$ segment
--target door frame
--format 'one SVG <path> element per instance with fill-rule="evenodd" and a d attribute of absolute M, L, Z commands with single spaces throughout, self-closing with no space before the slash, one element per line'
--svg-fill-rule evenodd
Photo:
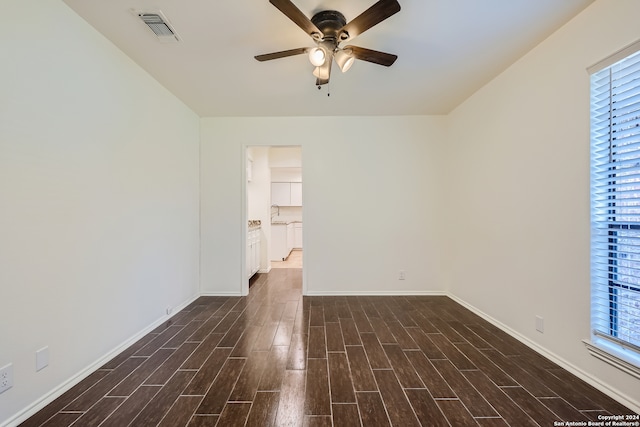
<path fill-rule="evenodd" d="M 242 214 L 241 231 L 241 277 L 240 294 L 245 297 L 249 292 L 249 279 L 247 276 L 247 250 L 248 228 L 248 200 L 247 181 L 248 149 L 251 147 L 261 147 L 265 148 L 278 147 L 300 147 L 301 151 L 301 170 L 303 186 L 302 185 L 303 201 L 302 213 L 304 219 L 304 202 L 306 195 L 304 181 L 304 167 L 303 154 L 304 150 L 302 144 L 298 145 L 282 144 L 283 145 L 265 144 L 253 144 L 243 143 L 241 153 L 242 157 L 241 166 L 242 164 L 241 176 L 241 210 Z M 306 235 L 309 233 L 303 233 L 303 249 L 302 288 L 302 294 L 307 295 L 307 289 L 306 267 L 308 259 L 306 248 Z"/>

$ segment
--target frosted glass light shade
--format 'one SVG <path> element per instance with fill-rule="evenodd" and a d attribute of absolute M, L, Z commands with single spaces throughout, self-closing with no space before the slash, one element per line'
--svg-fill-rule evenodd
<path fill-rule="evenodd" d="M 343 73 L 349 70 L 354 63 L 355 59 L 352 55 L 352 51 L 349 49 L 341 49 L 343 50 L 338 50 L 335 54 L 334 58 L 336 62 L 340 68 Z"/>
<path fill-rule="evenodd" d="M 318 47 L 310 49 L 309 54 L 309 59 L 312 64 L 317 67 L 321 66 L 325 63 L 326 57 L 324 50 Z"/>
<path fill-rule="evenodd" d="M 329 78 L 328 69 L 321 67 L 316 67 L 313 72 L 313 75 L 318 78 L 321 79 L 325 80 Z"/>

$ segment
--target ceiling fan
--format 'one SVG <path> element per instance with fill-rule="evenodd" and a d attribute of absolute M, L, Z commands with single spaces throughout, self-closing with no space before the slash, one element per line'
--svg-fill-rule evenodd
<path fill-rule="evenodd" d="M 317 46 L 311 47 L 304 47 L 254 56 L 257 61 L 265 61 L 303 54 L 308 54 L 310 62 L 316 67 L 313 72 L 318 88 L 329 82 L 332 62 L 335 61 L 344 73 L 352 66 L 355 59 L 361 60 L 389 67 L 395 62 L 398 56 L 361 47 L 350 45 L 340 48 L 340 43 L 353 39 L 367 30 L 400 11 L 400 6 L 397 0 L 380 0 L 368 9 L 352 20 L 347 23 L 343 14 L 334 10 L 326 10 L 318 12 L 310 19 L 289 0 L 268 0 L 278 9 L 312 38 Z"/>

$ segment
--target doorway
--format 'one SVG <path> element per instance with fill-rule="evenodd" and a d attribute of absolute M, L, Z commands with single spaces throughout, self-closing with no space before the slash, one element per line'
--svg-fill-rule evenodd
<path fill-rule="evenodd" d="M 262 274 L 268 274 L 272 268 L 286 268 L 303 269 L 304 251 L 302 147 L 298 146 L 246 146 L 244 151 L 246 168 L 245 185 L 245 211 L 247 227 L 246 234 L 247 244 L 243 246 L 246 252 L 244 258 L 247 281 L 242 290 L 244 295 L 248 294 L 250 285 Z"/>

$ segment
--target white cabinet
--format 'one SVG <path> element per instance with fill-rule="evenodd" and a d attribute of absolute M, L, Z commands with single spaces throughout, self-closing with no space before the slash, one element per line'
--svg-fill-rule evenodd
<path fill-rule="evenodd" d="M 270 257 L 272 261 L 282 261 L 287 258 L 291 250 L 291 248 L 288 243 L 288 225 L 284 224 L 271 224 L 271 230 Z"/>
<path fill-rule="evenodd" d="M 302 223 L 300 222 L 296 222 L 298 223 L 294 223 L 294 243 L 293 247 L 296 249 L 302 249 L 303 245 L 302 243 L 303 241 L 303 234 Z"/>
<path fill-rule="evenodd" d="M 294 247 L 295 240 L 295 236 L 294 223 L 291 223 L 287 224 L 287 256 L 291 251 Z"/>
<path fill-rule="evenodd" d="M 271 225 L 271 238 L 270 257 L 272 261 L 282 261 L 286 259 L 294 248 L 301 248 L 302 234 L 301 227 L 301 223 L 273 224 Z M 299 237 L 300 241 L 298 242 L 296 233 L 299 233 Z M 295 227 L 299 224 L 299 232 L 297 227 Z"/>
<path fill-rule="evenodd" d="M 294 206 L 302 206 L 302 183 L 298 182 L 293 182 L 292 181 L 290 190 L 291 198 L 291 205 Z"/>
<path fill-rule="evenodd" d="M 271 201 L 272 205 L 285 206 L 291 206 L 291 187 L 290 183 L 280 182 L 272 182 L 271 185 Z"/>
<path fill-rule="evenodd" d="M 261 252 L 260 249 L 261 241 L 260 237 L 261 229 L 259 228 L 253 228 L 248 230 L 247 239 L 247 274 L 249 278 L 259 271 L 260 267 Z"/>
<path fill-rule="evenodd" d="M 271 203 L 280 206 L 302 206 L 302 183 L 298 182 L 271 182 Z"/>

